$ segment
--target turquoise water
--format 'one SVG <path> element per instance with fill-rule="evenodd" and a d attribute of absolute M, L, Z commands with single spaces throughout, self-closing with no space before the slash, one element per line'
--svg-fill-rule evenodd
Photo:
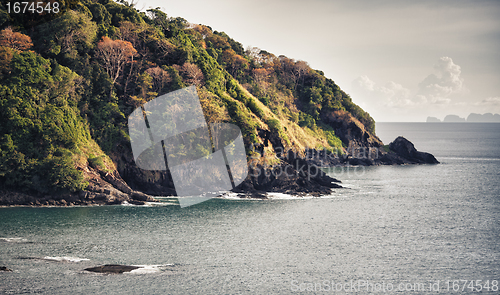
<path fill-rule="evenodd" d="M 0 208 L 0 266 L 8 266 L 14 272 L 0 272 L 0 294 L 239 294 L 309 293 L 316 291 L 343 294 L 345 290 L 332 292 L 331 285 L 369 282 L 373 287 L 346 290 L 361 293 L 385 293 L 377 289 L 378 285 L 394 286 L 388 293 L 411 294 L 438 294 L 428 289 L 439 282 L 439 293 L 464 294 L 472 291 L 451 292 L 454 280 L 477 280 L 488 281 L 490 291 L 484 289 L 478 293 L 497 294 L 492 287 L 500 278 L 500 124 L 462 124 L 450 125 L 381 123 L 377 125 L 377 132 L 386 144 L 400 134 L 413 141 L 418 149 L 434 153 L 442 165 L 430 165 L 335 168 L 329 173 L 342 180 L 347 189 L 337 189 L 329 197 L 311 199 L 241 200 L 215 199 L 183 209 L 172 203 L 152 207 L 117 206 L 57 208 Z M 114 275 L 93 274 L 82 270 L 87 267 L 113 263 L 148 266 L 139 272 Z"/>

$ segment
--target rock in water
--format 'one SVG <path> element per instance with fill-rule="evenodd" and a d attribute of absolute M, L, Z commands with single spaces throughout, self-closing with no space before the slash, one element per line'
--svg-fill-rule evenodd
<path fill-rule="evenodd" d="M 120 265 L 106 264 L 108 265 L 94 267 L 84 269 L 87 271 L 101 273 L 118 273 L 129 272 L 136 269 L 138 269 L 141 267 L 135 266 L 124 265 Z"/>
<path fill-rule="evenodd" d="M 413 144 L 405 138 L 400 136 L 389 144 L 389 149 L 395 152 L 399 156 L 409 161 L 414 163 L 425 164 L 438 164 L 439 162 L 432 154 L 424 152 L 417 151 Z"/>

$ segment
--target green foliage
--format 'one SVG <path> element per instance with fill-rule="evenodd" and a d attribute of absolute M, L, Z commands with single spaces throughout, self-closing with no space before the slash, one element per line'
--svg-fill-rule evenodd
<path fill-rule="evenodd" d="M 220 36 L 225 39 L 228 43 L 231 49 L 235 51 L 237 54 L 242 55 L 244 54 L 244 49 L 241 43 L 238 42 L 231 38 L 224 32 L 219 32 L 215 31 L 214 34 Z"/>
<path fill-rule="evenodd" d="M 282 127 L 280 122 L 279 121 L 279 120 L 273 118 L 268 120 L 266 122 L 270 129 L 278 132 L 282 130 Z"/>
<path fill-rule="evenodd" d="M 255 116 L 262 120 L 290 146 L 289 134 L 285 126 L 296 126 L 286 123 L 287 118 L 332 147 L 341 147 L 342 143 L 328 124 L 322 120 L 329 112 L 340 110 L 347 111 L 364 124 L 368 131 L 375 133 L 373 119 L 330 79 L 326 79 L 323 72 L 310 69 L 305 62 L 297 61 L 281 56 L 277 57 L 263 50 L 245 52 L 242 45 L 223 32 L 214 32 L 208 27 L 192 27 L 184 18 L 172 18 L 158 9 L 150 9 L 144 14 L 125 1 L 99 0 L 58 0 L 68 8 L 74 9 L 59 15 L 46 15 L 35 20 L 25 15 L 9 16 L 0 3 L 0 26 L 13 25 L 14 30 L 29 29 L 23 32 L 32 38 L 35 52 L 24 52 L 0 48 L 0 188 L 11 188 L 37 194 L 48 194 L 82 190 L 87 185 L 76 165 L 87 160 L 91 166 L 104 170 L 106 156 L 99 151 L 87 151 L 87 147 L 95 141 L 108 156 L 128 148 L 127 116 L 141 104 L 163 93 L 180 89 L 190 84 L 183 69 L 185 63 L 195 64 L 204 75 L 197 86 L 213 103 L 206 104 L 220 120 L 233 122 L 240 127 L 246 144 L 259 142 L 257 130 L 262 123 Z M 103 61 L 96 54 L 96 44 L 104 36 L 130 42 L 138 54 L 121 67 L 115 84 L 103 66 Z M 243 90 L 241 84 L 246 88 L 277 116 L 266 118 L 266 109 L 253 97 Z"/>
<path fill-rule="evenodd" d="M 321 124 L 322 132 L 324 135 L 330 147 L 337 148 L 341 148 L 344 146 L 341 140 L 335 135 L 335 131 L 329 126 L 324 124 Z"/>
<path fill-rule="evenodd" d="M 42 24 L 36 27 L 36 32 L 32 37 L 36 50 L 48 58 L 57 58 L 58 62 L 62 64 L 73 68 L 77 73 L 81 73 L 80 68 L 86 65 L 89 52 L 94 46 L 93 42 L 96 41 L 97 29 L 97 25 L 90 20 L 91 16 L 84 13 L 74 11 L 70 11 L 52 21 Z"/>
<path fill-rule="evenodd" d="M 89 162 L 90 166 L 99 170 L 105 170 L 106 168 L 103 159 L 104 155 L 96 156 L 94 154 L 90 154 L 87 160 Z"/>
<path fill-rule="evenodd" d="M 316 122 L 313 117 L 306 113 L 300 112 L 299 114 L 299 118 L 298 120 L 299 126 L 303 127 L 307 127 L 311 129 L 315 129 L 316 127 Z"/>
<path fill-rule="evenodd" d="M 241 103 L 235 101 L 223 94 L 222 97 L 223 100 L 226 104 L 231 118 L 233 122 L 241 128 L 245 143 L 248 144 L 257 142 L 257 136 L 256 131 L 257 123 L 251 117 L 248 112 L 248 109 L 244 107 Z"/>
<path fill-rule="evenodd" d="M 111 16 L 111 25 L 116 26 L 114 27 L 119 27 L 121 23 L 125 21 L 129 21 L 135 23 L 144 23 L 143 19 L 134 7 L 129 5 L 123 5 L 110 0 L 105 0 L 100 3 L 103 3 L 108 12 Z"/>
<path fill-rule="evenodd" d="M 257 102 L 253 99 L 249 99 L 247 104 L 250 110 L 257 116 L 262 119 L 263 119 L 265 115 L 263 110 L 258 106 Z"/>
<path fill-rule="evenodd" d="M 83 189 L 86 185 L 80 172 L 76 170 L 72 159 L 80 144 L 89 141 L 88 130 L 80 117 L 76 106 L 79 100 L 77 93 L 74 89 L 78 75 L 66 68 L 56 64 L 53 68 L 49 61 L 32 52 L 14 53 L 10 66 L 12 70 L 5 78 L 0 86 L 0 158 L 0 186 L 15 188 L 19 188 L 27 192 L 33 192 L 42 194 L 77 191 Z"/>

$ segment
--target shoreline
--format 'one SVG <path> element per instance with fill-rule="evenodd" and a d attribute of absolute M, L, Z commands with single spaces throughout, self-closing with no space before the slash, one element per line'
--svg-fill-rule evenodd
<path fill-rule="evenodd" d="M 254 193 L 236 193 L 232 192 L 223 194 L 211 199 L 230 200 L 235 200 L 233 201 L 244 200 L 266 201 L 275 200 L 293 200 L 321 198 L 328 198 L 337 197 L 332 195 L 335 192 L 332 190 L 331 194 L 324 194 L 320 195 L 316 194 L 290 194 L 275 192 L 260 192 L 258 196 L 254 196 Z M 156 207 L 178 205 L 177 203 L 162 202 L 160 199 L 178 200 L 177 196 L 163 196 L 161 197 L 156 197 L 154 202 L 146 202 L 142 205 L 130 204 L 131 203 L 111 204 L 93 204 L 87 205 L 83 204 L 73 205 L 34 205 L 24 204 L 4 205 L 0 205 L 0 208 L 14 208 L 18 207 L 25 208 L 79 208 L 92 207 L 115 206 L 151 207 Z M 344 189 L 350 189 L 346 187 L 341 187 Z M 228 196 L 228 194 L 235 195 L 233 196 Z"/>
<path fill-rule="evenodd" d="M 352 157 L 332 158 L 324 152 L 324 159 L 329 158 L 330 162 L 315 161 L 306 157 L 299 157 L 290 150 L 280 164 L 271 167 L 267 167 L 260 164 L 248 167 L 248 176 L 243 182 L 231 191 L 245 198 L 267 199 L 267 193 L 280 193 L 292 196 L 303 196 L 310 195 L 314 197 L 318 197 L 331 194 L 333 189 L 342 188 L 341 181 L 330 176 L 322 170 L 337 167 L 351 167 L 389 165 L 439 164 L 439 162 L 432 154 L 417 151 L 412 143 L 403 137 L 398 137 L 388 146 L 389 150 L 376 149 L 376 156 L 375 160 L 366 157 L 360 158 Z M 24 206 L 37 207 L 62 207 L 116 205 L 128 204 L 135 205 L 144 205 L 148 202 L 160 202 L 151 195 L 131 189 L 116 171 L 112 173 L 104 173 L 100 171 L 89 181 L 89 185 L 86 190 L 78 192 L 51 196 L 47 195 L 34 196 L 25 193 L 6 190 L 0 190 L 0 207 Z M 308 150 L 320 156 L 322 151 Z"/>

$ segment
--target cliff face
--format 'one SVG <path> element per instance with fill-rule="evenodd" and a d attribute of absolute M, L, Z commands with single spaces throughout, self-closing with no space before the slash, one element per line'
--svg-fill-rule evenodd
<path fill-rule="evenodd" d="M 61 15 L 46 15 L 39 19 L 35 16 L 28 22 L 18 15 L 11 14 L 0 4 L 0 48 L 0 188 L 6 196 L 14 191 L 19 198 L 28 198 L 23 203 L 40 203 L 63 200 L 67 203 L 110 203 L 124 201 L 143 201 L 149 199 L 136 191 L 154 195 L 174 194 L 172 178 L 168 171 L 145 171 L 136 166 L 132 156 L 126 118 L 138 107 L 160 95 L 192 85 L 196 86 L 207 122 L 228 122 L 238 125 L 242 131 L 250 168 L 257 171 L 286 166 L 300 174 L 299 165 L 288 157 L 288 151 L 293 151 L 295 159 L 302 157 L 309 148 L 348 156 L 354 148 L 382 146 L 375 134 L 373 119 L 353 102 L 350 96 L 320 71 L 311 69 L 307 63 L 254 48 L 243 49 L 242 45 L 222 32 L 213 31 L 209 26 L 191 24 L 181 18 L 171 18 L 156 8 L 142 14 L 130 6 L 107 0 L 84 0 L 66 8 Z M 306 176 L 299 178 L 247 178 L 246 187 L 258 190 L 276 185 L 290 190 Z M 332 182 L 319 173 L 312 173 L 318 175 L 313 182 L 302 184 L 309 189 Z M 110 55 L 114 49 L 120 55 Z"/>
<path fill-rule="evenodd" d="M 352 148 L 358 148 L 362 147 L 369 148 L 378 148 L 383 145 L 382 141 L 375 135 L 369 132 L 363 124 L 349 113 L 345 111 L 333 111 L 325 114 L 324 121 L 334 129 L 335 133 L 341 140 L 344 146 Z"/>

